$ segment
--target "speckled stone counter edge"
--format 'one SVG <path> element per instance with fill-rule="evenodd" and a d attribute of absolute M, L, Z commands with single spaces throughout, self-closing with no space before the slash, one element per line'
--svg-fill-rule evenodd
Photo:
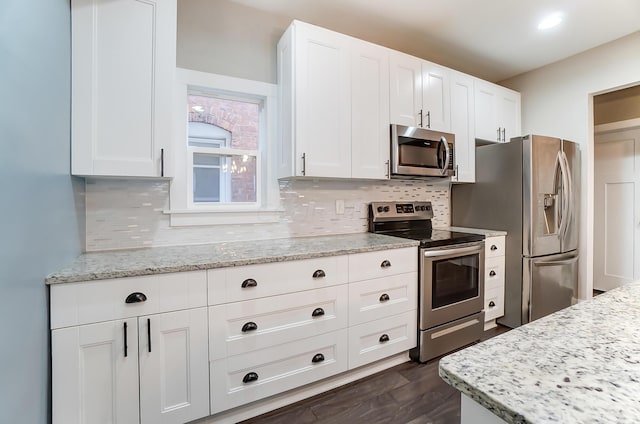
<path fill-rule="evenodd" d="M 140 249 L 86 253 L 80 256 L 68 267 L 46 277 L 45 283 L 49 285 L 178 272 L 298 260 L 418 246 L 418 241 L 367 233 L 342 235 L 221 243 L 202 245 L 175 246 Z"/>

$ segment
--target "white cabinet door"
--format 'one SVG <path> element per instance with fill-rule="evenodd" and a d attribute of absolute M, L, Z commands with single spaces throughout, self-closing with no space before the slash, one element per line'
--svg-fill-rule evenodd
<path fill-rule="evenodd" d="M 198 308 L 189 310 L 146 316 L 138 318 L 140 355 L 140 423 L 145 424 L 178 424 L 194 420 L 209 415 L 208 345 L 207 308 Z"/>
<path fill-rule="evenodd" d="M 138 363 L 138 343 L 136 318 L 63 328 L 52 331 L 52 403 L 53 424 L 126 423 L 135 423 L 139 422 Z"/>
<path fill-rule="evenodd" d="M 454 155 L 456 170 L 455 176 L 451 177 L 451 181 L 456 182 L 475 182 L 475 137 L 474 92 L 473 77 L 459 72 L 452 72 L 451 83 L 451 132 L 455 134 L 455 146 Z"/>
<path fill-rule="evenodd" d="M 450 132 L 450 82 L 449 69 L 430 62 L 422 62 L 422 110 L 423 108 L 422 126 L 429 129 L 446 132 Z"/>
<path fill-rule="evenodd" d="M 511 137 L 519 136 L 521 131 L 521 98 L 519 93 L 501 86 L 477 79 L 475 79 L 475 120 L 476 128 L 475 137 L 484 140 L 500 142 L 509 142 Z"/>
<path fill-rule="evenodd" d="M 499 126 L 503 128 L 503 141 L 508 142 L 513 137 L 521 136 L 521 98 L 519 93 L 505 88 L 499 87 L 499 97 L 498 95 Z"/>
<path fill-rule="evenodd" d="M 352 86 L 352 108 L 351 112 L 352 126 L 351 150 L 352 164 L 352 178 L 384 179 L 389 177 L 389 101 L 389 49 L 352 38 L 351 50 Z"/>
<path fill-rule="evenodd" d="M 416 127 L 421 126 L 422 96 L 422 61 L 412 56 L 395 51 L 390 51 L 390 123 Z"/>
<path fill-rule="evenodd" d="M 72 175 L 164 177 L 163 155 L 169 144 L 175 62 L 177 0 L 72 0 Z"/>
<path fill-rule="evenodd" d="M 475 138 L 491 141 L 501 141 L 501 132 L 497 124 L 498 119 L 497 100 L 498 95 L 495 90 L 495 86 L 488 82 L 476 79 L 474 84 L 475 118 Z"/>
<path fill-rule="evenodd" d="M 300 164 L 296 168 L 296 175 L 315 177 L 351 177 L 351 83 L 349 37 L 328 30 L 296 22 L 295 30 L 295 128 L 296 162 Z"/>

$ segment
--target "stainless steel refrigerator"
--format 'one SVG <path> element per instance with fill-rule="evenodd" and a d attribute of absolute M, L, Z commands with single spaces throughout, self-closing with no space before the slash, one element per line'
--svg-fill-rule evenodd
<path fill-rule="evenodd" d="M 580 162 L 578 144 L 567 140 L 535 135 L 520 136 L 510 141 L 476 147 L 476 184 L 452 185 L 451 193 L 452 225 L 477 228 L 483 228 L 507 231 L 505 255 L 505 315 L 497 322 L 513 328 L 574 304 L 577 300 Z"/>

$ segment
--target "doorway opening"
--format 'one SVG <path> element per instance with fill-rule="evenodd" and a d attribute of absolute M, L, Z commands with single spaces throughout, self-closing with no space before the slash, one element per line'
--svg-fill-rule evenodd
<path fill-rule="evenodd" d="M 593 96 L 594 140 L 594 194 L 593 291 L 606 291 L 640 278 L 640 84 L 627 88 Z"/>

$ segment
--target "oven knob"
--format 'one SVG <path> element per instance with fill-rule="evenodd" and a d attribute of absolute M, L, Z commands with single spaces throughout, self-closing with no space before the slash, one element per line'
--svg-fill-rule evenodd
<path fill-rule="evenodd" d="M 382 206 L 378 206 L 377 209 L 378 212 L 380 213 L 384 211 L 384 208 Z"/>
<path fill-rule="evenodd" d="M 418 206 L 417 209 L 419 211 L 424 211 L 425 209 L 425 207 L 423 206 Z"/>
<path fill-rule="evenodd" d="M 390 207 L 389 206 L 385 206 L 384 208 L 384 212 L 388 212 L 390 211 Z"/>

